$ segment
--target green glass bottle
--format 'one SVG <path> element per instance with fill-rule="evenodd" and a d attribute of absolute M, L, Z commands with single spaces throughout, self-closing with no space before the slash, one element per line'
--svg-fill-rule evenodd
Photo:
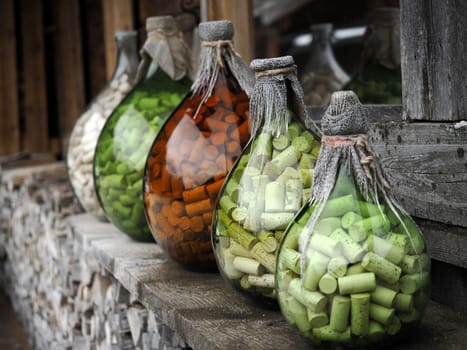
<path fill-rule="evenodd" d="M 138 72 L 138 82 L 129 94 L 114 111 L 107 121 L 98 139 L 94 161 L 94 181 L 99 200 L 108 219 L 120 229 L 135 239 L 145 241 L 153 241 L 144 213 L 142 192 L 144 166 L 149 149 L 164 122 L 188 92 L 192 81 L 189 76 L 190 72 L 191 57 L 173 18 L 169 16 L 147 18 L 146 26 L 148 38 L 143 48 L 142 59 Z"/>

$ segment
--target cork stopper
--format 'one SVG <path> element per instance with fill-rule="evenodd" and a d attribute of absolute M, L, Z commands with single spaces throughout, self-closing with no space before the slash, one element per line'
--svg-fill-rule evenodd
<path fill-rule="evenodd" d="M 251 61 L 250 66 L 251 69 L 256 72 L 261 72 L 261 71 L 277 69 L 286 68 L 292 67 L 295 63 L 292 56 L 282 56 L 280 57 L 271 58 L 263 59 L 255 59 Z"/>
<path fill-rule="evenodd" d="M 218 21 L 213 21 L 203 22 L 199 24 L 199 35 L 201 40 L 204 41 L 232 40 L 234 34 L 234 30 L 232 22 L 227 20 L 222 20 Z"/>
<path fill-rule="evenodd" d="M 150 17 L 146 19 L 146 30 L 148 33 L 152 31 L 158 31 L 171 32 L 178 31 L 178 26 L 176 21 L 175 20 L 172 16 L 153 16 L 155 17 Z"/>
<path fill-rule="evenodd" d="M 329 136 L 342 135 L 347 135 L 366 134 L 369 126 L 369 119 L 365 107 L 360 102 L 357 96 L 352 90 L 334 92 L 331 97 L 330 103 L 323 117 L 322 116 L 321 126 L 324 134 Z"/>

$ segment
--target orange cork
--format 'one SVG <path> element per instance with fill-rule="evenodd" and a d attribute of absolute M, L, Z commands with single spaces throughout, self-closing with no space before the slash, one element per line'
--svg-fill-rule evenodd
<path fill-rule="evenodd" d="M 202 216 L 195 216 L 191 218 L 190 219 L 190 227 L 193 232 L 197 233 L 202 232 L 205 226 Z"/>
<path fill-rule="evenodd" d="M 191 203 L 186 205 L 185 209 L 188 216 L 192 217 L 204 213 L 204 212 L 212 210 L 211 202 L 209 198 L 200 201 Z"/>
<path fill-rule="evenodd" d="M 206 191 L 204 186 L 200 186 L 191 190 L 187 190 L 183 192 L 182 196 L 185 203 L 191 203 L 200 201 L 209 197 Z"/>

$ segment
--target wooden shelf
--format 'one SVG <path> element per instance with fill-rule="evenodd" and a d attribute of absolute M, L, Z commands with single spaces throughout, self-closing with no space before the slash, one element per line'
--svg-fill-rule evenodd
<path fill-rule="evenodd" d="M 92 216 L 85 214 L 70 217 L 70 226 L 72 231 L 81 242 L 86 252 L 92 253 L 103 267 L 116 277 L 129 292 L 188 343 L 193 349 L 214 350 L 251 349 L 310 349 L 310 345 L 291 328 L 286 323 L 278 310 L 263 309 L 231 287 L 216 273 L 197 273 L 188 271 L 167 258 L 156 244 L 135 242 L 110 224 L 96 222 Z M 462 349 L 467 340 L 467 318 L 438 303 L 430 302 L 420 328 L 410 338 L 391 349 L 410 350 L 431 348 L 431 350 Z"/>

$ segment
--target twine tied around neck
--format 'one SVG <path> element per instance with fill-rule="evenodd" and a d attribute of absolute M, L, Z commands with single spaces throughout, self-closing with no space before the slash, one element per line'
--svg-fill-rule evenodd
<path fill-rule="evenodd" d="M 297 72 L 297 68 L 294 64 L 294 66 L 282 68 L 275 69 L 271 69 L 262 71 L 255 72 L 255 76 L 257 79 L 262 77 L 265 76 L 271 76 L 279 74 L 291 74 L 289 73 L 296 74 Z"/>
<path fill-rule="evenodd" d="M 215 47 L 216 49 L 216 58 L 217 62 L 221 67 L 225 67 L 223 58 L 222 57 L 222 49 L 226 47 L 228 47 L 236 56 L 241 57 L 239 53 L 235 50 L 232 40 L 219 40 L 215 41 L 202 41 L 201 44 L 202 47 Z"/>
<path fill-rule="evenodd" d="M 321 140 L 322 143 L 332 148 L 354 146 L 357 150 L 360 157 L 360 162 L 367 178 L 371 180 L 375 175 L 377 180 L 381 183 L 384 188 L 389 189 L 390 185 L 383 175 L 378 159 L 371 147 L 367 135 L 363 134 L 355 136 L 323 136 Z"/>

